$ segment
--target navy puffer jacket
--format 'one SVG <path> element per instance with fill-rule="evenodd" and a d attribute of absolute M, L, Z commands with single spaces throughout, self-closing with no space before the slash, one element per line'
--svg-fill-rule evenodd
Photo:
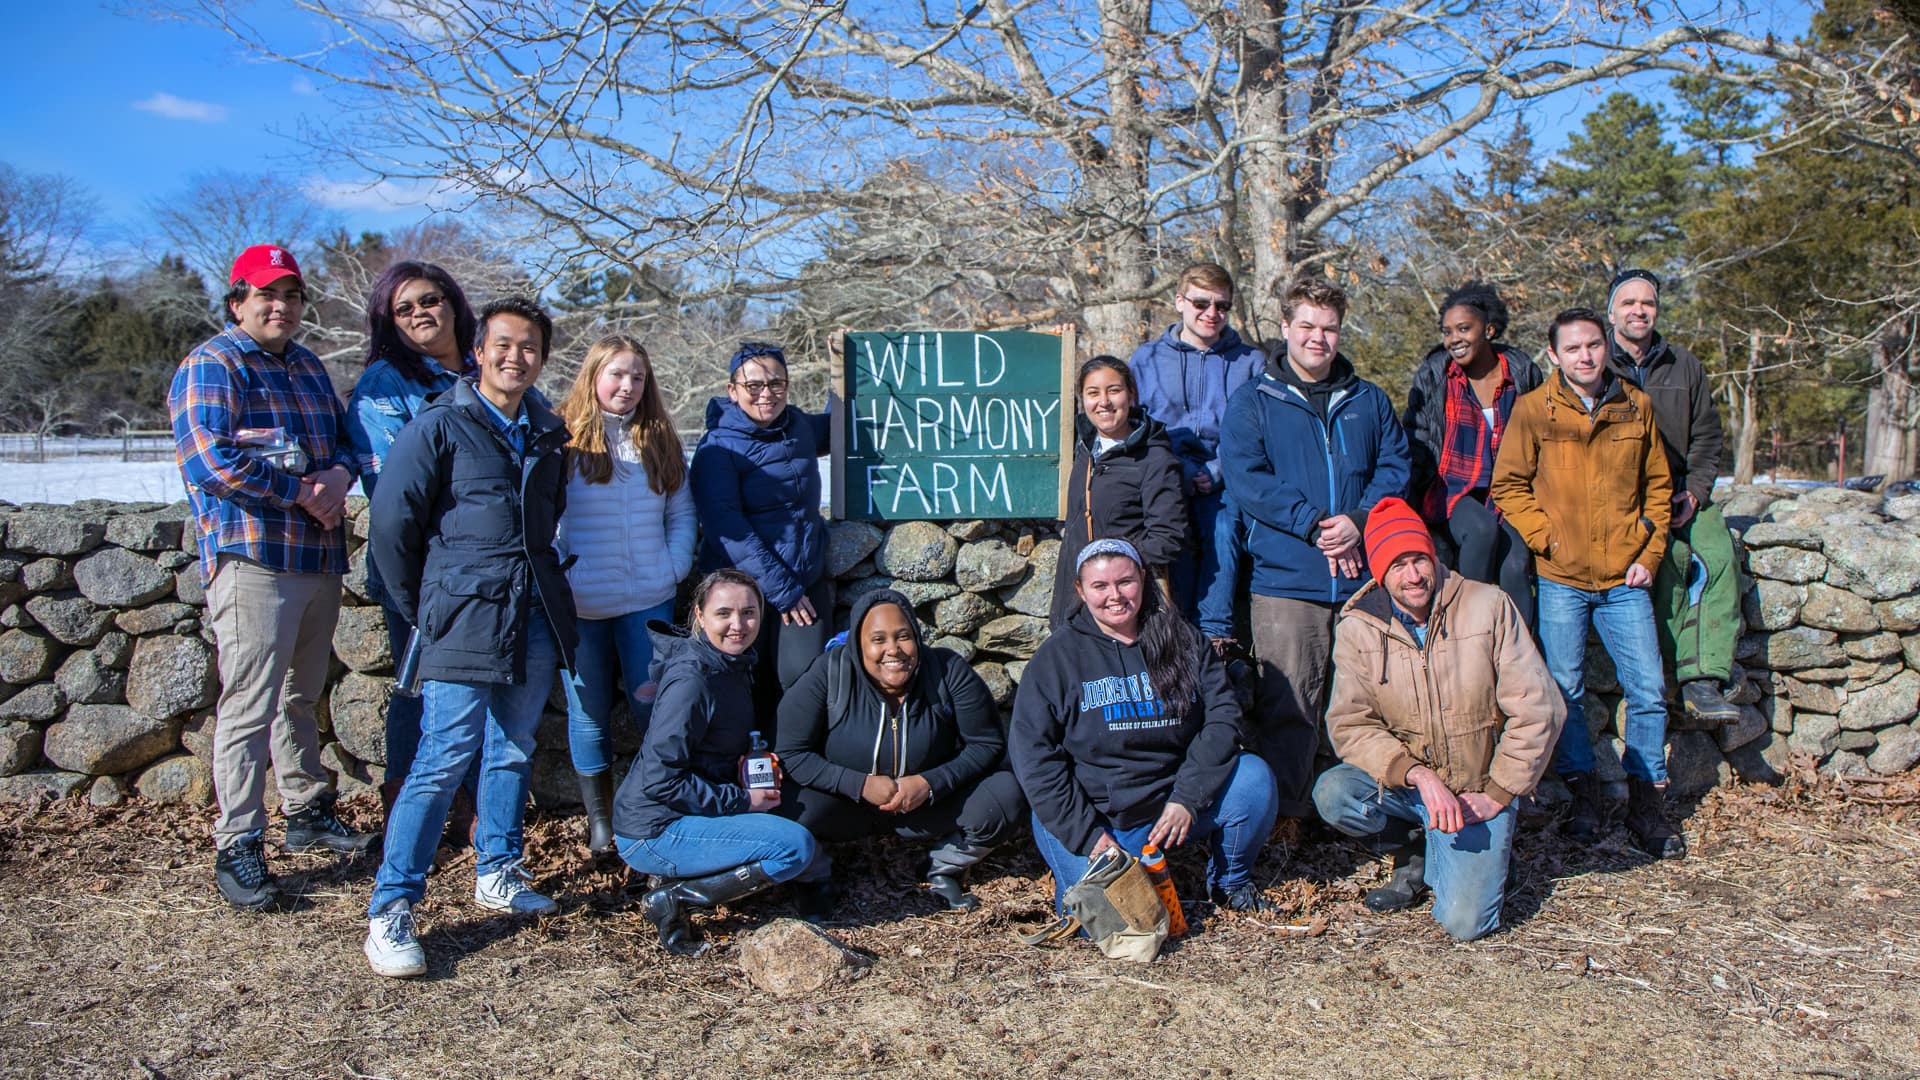
<path fill-rule="evenodd" d="M 790 611 L 825 570 L 826 524 L 819 511 L 821 488 L 816 458 L 830 450 L 828 414 L 810 414 L 789 406 L 774 424 L 762 429 L 728 398 L 713 398 L 707 408 L 707 430 L 694 453 L 690 483 L 701 533 L 697 570 L 702 574 L 731 566 L 754 576 L 775 613 Z"/>

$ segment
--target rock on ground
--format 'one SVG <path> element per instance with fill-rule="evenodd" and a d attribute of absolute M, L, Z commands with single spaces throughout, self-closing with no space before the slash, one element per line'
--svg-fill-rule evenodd
<path fill-rule="evenodd" d="M 99 545 L 105 539 L 106 527 L 102 522 L 83 518 L 69 511 L 25 511 L 11 514 L 6 521 L 6 548 L 30 555 L 74 556 L 86 553 Z"/>
<path fill-rule="evenodd" d="M 26 688 L 0 702 L 0 721 L 21 721 L 44 724 L 57 718 L 67 703 L 64 692 L 54 682 L 39 682 Z"/>
<path fill-rule="evenodd" d="M 173 576 L 160 568 L 152 559 L 119 547 L 106 547 L 84 557 L 75 564 L 73 572 L 76 584 L 83 596 L 96 605 L 113 608 L 132 608 L 153 602 L 173 592 Z"/>
<path fill-rule="evenodd" d="M 349 671 L 334 687 L 330 696 L 332 730 L 344 749 L 359 761 L 385 765 L 385 716 L 388 699 L 391 695 L 392 680 Z"/>
<path fill-rule="evenodd" d="M 126 675 L 102 664 L 94 651 L 77 651 L 69 655 L 56 674 L 55 682 L 69 702 L 87 704 L 104 704 L 122 702 L 124 698 Z"/>
<path fill-rule="evenodd" d="M 39 727 L 24 722 L 0 722 L 0 776 L 10 776 L 27 771 L 40 759 L 42 745 L 42 733 Z"/>
<path fill-rule="evenodd" d="M 836 578 L 844 576 L 879 547 L 885 535 L 878 527 L 866 522 L 833 520 L 828 523 L 828 540 L 826 558 L 826 574 Z"/>
<path fill-rule="evenodd" d="M 90 778 L 83 774 L 50 770 L 41 770 L 0 778 L 0 803 L 15 804 L 29 804 L 66 798 L 80 789 Z"/>
<path fill-rule="evenodd" d="M 910 581 L 936 582 L 946 578 L 953 573 L 959 549 L 957 541 L 935 522 L 913 521 L 898 524 L 889 531 L 879 550 L 878 564 L 884 572 L 894 577 Z"/>
<path fill-rule="evenodd" d="M 1850 694 L 1839 715 L 1840 727 L 1849 730 L 1871 730 L 1907 722 L 1920 712 L 1920 672 L 1906 670 L 1887 682 Z"/>
<path fill-rule="evenodd" d="M 76 705 L 68 709 L 65 718 L 45 730 L 43 753 L 48 761 L 63 770 L 90 775 L 126 773 L 152 761 L 177 746 L 177 729 L 170 722 L 145 715 L 122 705 Z"/>
<path fill-rule="evenodd" d="M 1026 579 L 1016 590 L 1002 590 L 1001 599 L 1005 607 L 1014 612 L 1027 615 L 1044 617 L 1050 615 L 1061 544 L 1056 538 L 1037 542 L 1028 558 L 1030 571 Z"/>
<path fill-rule="evenodd" d="M 976 637 L 976 642 L 982 651 L 1025 659 L 1029 659 L 1048 635 L 1048 620 L 1032 616 L 1015 614 L 1001 617 L 984 625 Z"/>
<path fill-rule="evenodd" d="M 332 640 L 333 653 L 352 670 L 370 674 L 392 672 L 394 662 L 383 610 L 373 606 L 341 608 Z"/>
<path fill-rule="evenodd" d="M 210 805 L 215 797 L 210 764 L 191 754 L 183 753 L 166 757 L 150 765 L 139 774 L 134 786 L 142 798 L 159 803 L 173 803 L 198 806 Z"/>
<path fill-rule="evenodd" d="M 965 545 L 960 549 L 955 568 L 955 580 L 963 590 L 979 591 L 1017 584 L 1029 571 L 1028 561 L 1002 540 L 987 539 Z"/>
<path fill-rule="evenodd" d="M 127 676 L 126 695 L 128 704 L 148 716 L 161 720 L 213 704 L 219 690 L 214 650 L 197 636 L 169 636 L 142 637 L 136 645 Z"/>
<path fill-rule="evenodd" d="M 115 615 L 114 611 L 99 609 L 82 596 L 60 597 L 42 595 L 31 598 L 25 605 L 27 612 L 56 640 L 68 646 L 92 646 L 107 631 Z"/>
<path fill-rule="evenodd" d="M 53 671 L 57 654 L 55 645 L 48 637 L 22 629 L 11 629 L 0 635 L 0 681 L 16 685 L 25 685 L 37 682 Z"/>
<path fill-rule="evenodd" d="M 973 669 L 986 685 L 996 705 L 1004 709 L 1011 704 L 1016 687 L 1005 666 L 997 662 L 987 661 L 974 664 Z"/>
<path fill-rule="evenodd" d="M 1892 775 L 1905 771 L 1920 762 L 1920 732 L 1908 727 L 1882 733 L 1875 750 L 1867 758 L 1867 767 L 1874 772 L 1883 775 Z"/>
<path fill-rule="evenodd" d="M 798 919 L 780 918 L 742 936 L 738 940 L 739 964 L 753 986 L 780 999 L 815 993 L 836 986 L 848 984 L 866 972 L 868 961 L 816 926 Z"/>

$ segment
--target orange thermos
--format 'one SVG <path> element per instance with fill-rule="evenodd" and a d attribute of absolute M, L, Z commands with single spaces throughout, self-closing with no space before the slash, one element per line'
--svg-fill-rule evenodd
<path fill-rule="evenodd" d="M 1169 915 L 1169 937 L 1179 937 L 1186 933 L 1187 927 L 1182 908 L 1164 855 L 1156 845 L 1149 843 L 1142 847 L 1141 862 Z"/>

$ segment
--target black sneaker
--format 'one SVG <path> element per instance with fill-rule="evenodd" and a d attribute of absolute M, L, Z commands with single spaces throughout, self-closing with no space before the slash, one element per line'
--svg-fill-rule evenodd
<path fill-rule="evenodd" d="M 1742 717 L 1739 707 L 1727 701 L 1720 690 L 1718 680 L 1707 678 L 1688 680 L 1682 685 L 1680 696 L 1684 711 L 1699 722 L 1705 730 L 1736 726 Z"/>
<path fill-rule="evenodd" d="M 280 896 L 279 884 L 268 869 L 264 856 L 261 838 L 248 835 L 219 850 L 216 860 L 216 884 L 223 897 L 238 909 L 255 912 L 264 911 L 278 903 Z"/>
<path fill-rule="evenodd" d="M 288 850 L 297 852 L 326 850 L 348 855 L 359 855 L 368 850 L 379 838 L 376 834 L 354 832 L 344 825 L 334 813 L 335 795 L 329 793 L 318 798 L 304 809 L 288 817 L 285 844 Z"/>
<path fill-rule="evenodd" d="M 1210 897 L 1216 905 L 1222 906 L 1237 912 L 1270 913 L 1278 910 L 1275 906 L 1254 883 L 1249 882 L 1230 890 L 1224 890 L 1217 886 L 1210 886 Z"/>

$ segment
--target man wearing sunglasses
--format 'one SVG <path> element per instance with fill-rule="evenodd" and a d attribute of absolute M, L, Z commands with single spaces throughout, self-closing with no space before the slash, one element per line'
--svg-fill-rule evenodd
<path fill-rule="evenodd" d="M 1216 522 L 1223 510 L 1224 484 L 1218 458 L 1219 434 L 1229 398 L 1266 363 L 1261 351 L 1245 343 L 1229 324 L 1235 286 L 1229 273 L 1217 263 L 1190 264 L 1179 276 L 1174 303 L 1181 320 L 1159 337 L 1138 346 L 1129 362 L 1139 389 L 1139 404 L 1152 417 L 1165 425 L 1181 467 L 1199 542 L 1187 548 L 1170 570 L 1175 600 L 1189 619 L 1196 618 L 1200 601 L 1220 568 L 1215 549 Z"/>

